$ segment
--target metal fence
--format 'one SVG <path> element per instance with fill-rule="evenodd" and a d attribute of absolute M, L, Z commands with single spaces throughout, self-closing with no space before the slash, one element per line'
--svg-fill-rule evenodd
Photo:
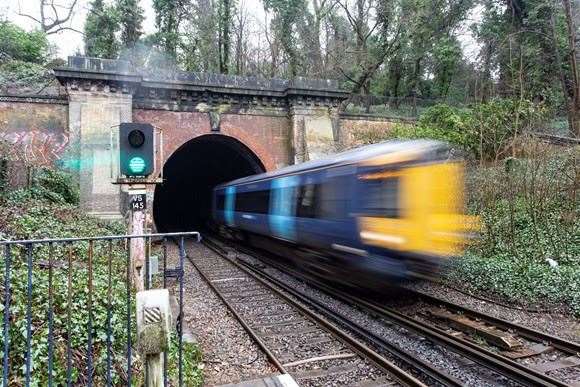
<path fill-rule="evenodd" d="M 396 97 L 376 95 L 352 95 L 344 113 L 357 115 L 359 114 L 402 119 L 405 120 L 416 120 L 429 108 L 438 104 L 444 104 L 458 108 L 472 108 L 481 102 L 469 100 L 462 101 L 450 98 L 425 98 L 414 96 L 400 97 Z M 545 116 L 541 122 L 538 122 L 538 131 L 551 135 L 562 136 L 575 136 L 570 130 L 567 115 L 567 109 L 565 105 L 558 107 L 551 107 L 545 111 Z"/>
<path fill-rule="evenodd" d="M 181 386 L 183 382 L 183 325 L 181 321 L 183 306 L 183 265 L 186 254 L 185 243 L 189 240 L 200 241 L 199 232 L 148 234 L 138 236 L 122 235 L 82 238 L 0 241 L 0 262 L 4 272 L 0 289 L 3 296 L 0 313 L 3 325 L 0 338 L 2 363 L 2 386 L 59 385 L 123 385 L 142 384 L 144 362 L 135 350 L 135 279 L 132 271 L 131 246 L 139 239 L 145 246 L 145 274 L 143 288 L 170 288 L 177 300 L 177 311 L 173 351 L 177 351 L 176 362 L 168 361 L 166 352 L 164 366 L 164 384 Z M 161 269 L 157 275 L 150 271 L 152 261 L 159 261 Z M 175 380 L 168 380 L 168 368 L 174 369 Z"/>
<path fill-rule="evenodd" d="M 406 97 L 396 97 L 372 95 L 353 95 L 346 107 L 346 112 L 353 114 L 370 114 L 374 115 L 410 119 L 416 119 L 428 108 L 440 103 L 446 103 L 455 106 L 463 106 L 463 104 L 444 99 L 421 98 L 412 96 Z"/>

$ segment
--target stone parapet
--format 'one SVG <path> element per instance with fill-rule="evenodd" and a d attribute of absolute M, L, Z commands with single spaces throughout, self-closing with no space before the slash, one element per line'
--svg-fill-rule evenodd
<path fill-rule="evenodd" d="M 133 94 L 134 103 L 141 108 L 148 108 L 187 111 L 196 111 L 196 106 L 201 103 L 212 105 L 224 105 L 248 107 L 286 107 L 290 105 L 336 106 L 347 97 L 348 93 L 340 89 L 337 80 L 311 79 L 299 77 L 290 80 L 235 76 L 231 75 L 195 73 L 176 70 L 143 69 L 135 68 L 129 61 L 79 57 L 68 58 L 68 65 L 54 70 L 57 79 L 70 90 L 104 90 L 115 93 L 119 92 Z"/>

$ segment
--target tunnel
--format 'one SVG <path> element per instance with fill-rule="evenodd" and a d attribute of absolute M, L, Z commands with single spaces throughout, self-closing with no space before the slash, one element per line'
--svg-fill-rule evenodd
<path fill-rule="evenodd" d="M 209 134 L 198 137 L 187 142 L 174 152 L 166 162 L 163 169 L 163 183 L 157 186 L 155 190 L 153 205 L 153 217 L 158 232 L 198 231 L 206 227 L 211 217 L 211 198 L 212 188 L 218 184 L 238 178 L 264 172 L 265 168 L 257 156 L 246 146 L 235 138 L 218 134 Z"/>

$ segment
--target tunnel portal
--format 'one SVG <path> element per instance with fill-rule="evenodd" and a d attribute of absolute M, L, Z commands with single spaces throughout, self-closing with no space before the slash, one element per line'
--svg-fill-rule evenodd
<path fill-rule="evenodd" d="M 211 134 L 198 137 L 187 142 L 171 155 L 164 166 L 163 173 L 164 183 L 156 187 L 154 196 L 153 211 L 154 221 L 158 232 L 173 232 L 198 230 L 205 227 L 211 215 L 211 193 L 214 186 L 223 182 L 250 175 L 264 172 L 265 168 L 257 156 L 244 144 L 232 137 L 218 134 Z"/>

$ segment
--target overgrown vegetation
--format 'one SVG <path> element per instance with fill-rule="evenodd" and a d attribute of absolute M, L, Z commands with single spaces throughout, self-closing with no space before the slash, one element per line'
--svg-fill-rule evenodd
<path fill-rule="evenodd" d="M 468 212 L 480 215 L 483 227 L 480 238 L 469 248 L 465 257 L 456 261 L 447 274 L 450 281 L 467 286 L 484 293 L 489 293 L 521 303 L 539 303 L 549 307 L 555 304 L 569 306 L 575 313 L 580 315 L 580 245 L 578 237 L 580 233 L 580 199 L 577 191 L 580 174 L 579 149 L 553 149 L 545 144 L 530 140 L 519 149 L 518 158 L 508 158 L 499 163 L 472 169 L 468 175 Z M 467 285 L 464 278 L 471 278 Z"/>
<path fill-rule="evenodd" d="M 503 99 L 461 110 L 444 105 L 438 105 L 426 110 L 416 125 L 399 124 L 390 132 L 365 131 L 355 134 L 355 140 L 361 143 L 397 138 L 429 138 L 447 141 L 469 155 L 467 179 L 467 204 L 469 213 L 479 215 L 482 222 L 481 235 L 468 249 L 464 257 L 453 262 L 445 273 L 448 281 L 463 288 L 468 287 L 483 294 L 497 296 L 513 302 L 566 305 L 580 316 L 580 198 L 577 191 L 580 180 L 580 149 L 555 147 L 534 139 L 528 135 L 544 117 L 544 107 L 527 101 L 510 101 Z"/>
<path fill-rule="evenodd" d="M 467 152 L 474 158 L 481 161 L 497 161 L 507 156 L 515 154 L 518 141 L 523 134 L 533 131 L 543 123 L 547 116 L 547 110 L 544 105 L 525 100 L 495 99 L 486 103 L 474 105 L 473 107 L 460 109 L 443 104 L 438 104 L 426 110 L 420 117 L 416 124 L 398 124 L 391 130 L 380 133 L 371 133 L 364 131 L 355 134 L 355 140 L 364 143 L 369 143 L 377 137 L 384 139 L 399 138 L 409 139 L 428 138 L 445 141 Z"/>
<path fill-rule="evenodd" d="M 67 174 L 53 170 L 41 170 L 34 178 L 30 188 L 4 193 L 0 197 L 0 239 L 37 239 L 51 237 L 88 237 L 124 233 L 124 227 L 119 223 L 103 222 L 82 213 L 77 207 L 78 193 Z M 88 243 L 82 242 L 69 245 L 55 244 L 52 248 L 52 288 L 54 317 L 54 385 L 66 385 L 67 341 L 70 342 L 73 385 L 86 385 L 86 369 L 88 365 L 89 278 Z M 92 263 L 92 325 L 91 336 L 95 385 L 104 385 L 107 366 L 107 326 L 108 312 L 111 317 L 111 366 L 114 385 L 126 385 L 127 311 L 134 318 L 134 298 L 128 306 L 126 282 L 126 251 L 123 243 L 94 242 Z M 32 253 L 31 320 L 32 334 L 31 346 L 32 362 L 31 386 L 44 386 L 48 384 L 48 325 L 50 246 L 35 247 Z M 28 273 L 27 252 L 24 246 L 18 246 L 11 249 L 10 366 L 10 386 L 23 385 L 25 379 Z M 185 376 L 191 377 L 192 385 L 201 385 L 202 373 L 198 366 L 201 354 L 194 344 L 183 348 L 188 360 L 184 364 Z M 142 363 L 138 354 L 133 350 L 133 385 L 142 385 Z M 0 254 L 2 304 L 0 308 L 0 322 L 4 317 L 4 287 L 6 256 L 3 250 Z M 170 352 L 169 376 L 176 381 L 176 345 Z M 0 356 L 2 358 L 4 338 L 0 328 Z M 135 343 L 135 326 L 132 330 L 132 343 Z M 109 256 L 112 276 L 109 277 Z"/>

